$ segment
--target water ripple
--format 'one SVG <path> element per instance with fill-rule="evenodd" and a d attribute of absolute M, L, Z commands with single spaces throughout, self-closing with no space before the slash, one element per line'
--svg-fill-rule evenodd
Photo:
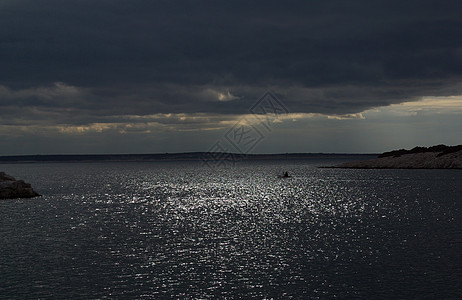
<path fill-rule="evenodd" d="M 432 296 L 432 291 L 440 291 L 437 296 L 450 297 L 457 295 L 457 278 L 461 278 L 461 260 L 458 251 L 461 245 L 460 173 L 432 170 L 334 170 L 314 168 L 312 162 L 302 161 L 297 163 L 277 162 L 248 162 L 233 169 L 211 170 L 197 163 L 150 163 L 7 165 L 5 170 L 32 183 L 45 196 L 41 199 L 0 202 L 0 261 L 2 266 L 0 296 L 45 298 L 60 295 L 67 298 L 142 298 L 161 297 L 184 298 L 238 297 L 276 298 L 295 297 L 313 298 L 336 297 Z M 285 179 L 276 176 L 288 169 L 293 177 Z"/>

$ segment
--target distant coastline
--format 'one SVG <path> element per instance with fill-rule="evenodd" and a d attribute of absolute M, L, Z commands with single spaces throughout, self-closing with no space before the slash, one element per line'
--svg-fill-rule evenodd
<path fill-rule="evenodd" d="M 386 152 L 373 159 L 356 161 L 343 163 L 332 167 L 333 168 L 373 169 L 462 169 L 462 145 L 455 146 L 437 145 L 438 146 L 426 147 L 416 147 L 410 150 L 403 149 Z"/>
<path fill-rule="evenodd" d="M 325 153 L 295 153 L 273 154 L 251 154 L 196 152 L 189 152 L 187 153 L 173 153 L 151 154 L 101 154 L 87 155 L 83 154 L 79 155 L 22 155 L 0 156 L 0 164 L 5 163 L 21 163 L 60 162 L 150 162 L 173 161 L 195 161 L 229 159 L 235 159 L 236 161 L 245 160 L 285 160 L 308 159 L 316 158 L 345 159 L 364 159 L 377 157 L 377 154 L 347 154 Z"/>

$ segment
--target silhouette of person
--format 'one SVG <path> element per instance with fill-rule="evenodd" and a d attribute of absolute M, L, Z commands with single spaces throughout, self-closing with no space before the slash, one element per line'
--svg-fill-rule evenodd
<path fill-rule="evenodd" d="M 287 170 L 286 172 L 285 172 L 283 177 L 289 177 Z"/>

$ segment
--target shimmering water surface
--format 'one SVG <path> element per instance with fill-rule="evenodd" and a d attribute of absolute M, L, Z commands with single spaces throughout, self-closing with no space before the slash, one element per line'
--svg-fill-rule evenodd
<path fill-rule="evenodd" d="M 452 170 L 360 170 L 318 169 L 316 165 L 328 165 L 335 162 L 309 160 L 291 161 L 242 162 L 233 168 L 212 170 L 198 162 L 138 163 L 9 164 L 0 165 L 1 170 L 30 182 L 43 197 L 34 199 L 0 201 L 0 298 L 207 298 L 211 297 L 302 298 L 397 298 L 462 298 L 462 172 Z M 293 177 L 285 179 L 276 176 L 287 170 Z"/>

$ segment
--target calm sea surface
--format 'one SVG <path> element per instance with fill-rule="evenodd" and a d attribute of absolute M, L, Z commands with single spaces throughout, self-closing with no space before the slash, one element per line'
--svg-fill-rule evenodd
<path fill-rule="evenodd" d="M 198 162 L 138 163 L 0 164 L 0 170 L 31 183 L 43 197 L 34 199 L 0 201 L 0 298 L 209 298 L 213 297 L 300 298 L 462 298 L 462 170 L 358 170 L 320 169 L 315 166 L 335 164 L 339 161 L 301 160 L 260 162 L 244 161 L 232 168 L 212 170 Z M 285 179 L 276 176 L 287 170 L 293 177 Z"/>

